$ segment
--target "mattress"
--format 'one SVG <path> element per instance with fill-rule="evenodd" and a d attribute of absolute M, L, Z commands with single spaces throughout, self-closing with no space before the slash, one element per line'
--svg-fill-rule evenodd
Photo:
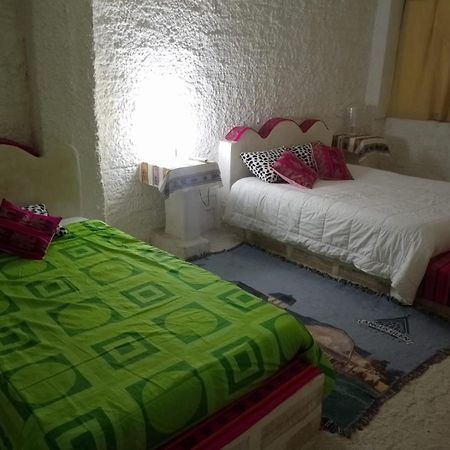
<path fill-rule="evenodd" d="M 312 190 L 296 188 L 288 184 L 268 184 L 254 177 L 240 179 L 232 186 L 225 214 L 225 220 L 232 225 L 258 232 L 290 244 L 304 246 L 310 251 L 346 262 L 371 275 L 390 280 L 392 295 L 404 304 L 412 304 L 431 257 L 450 250 L 450 183 L 410 177 L 362 166 L 348 165 L 355 180 L 349 181 L 317 181 Z"/>
<path fill-rule="evenodd" d="M 208 272 L 143 243 L 99 221 L 85 221 L 68 225 L 69 235 L 54 241 L 43 261 L 24 260 L 0 254 L 0 447 L 11 449 L 141 449 L 154 448 L 253 389 L 295 357 L 301 357 L 332 375 L 328 362 L 305 328 L 290 315 Z"/>

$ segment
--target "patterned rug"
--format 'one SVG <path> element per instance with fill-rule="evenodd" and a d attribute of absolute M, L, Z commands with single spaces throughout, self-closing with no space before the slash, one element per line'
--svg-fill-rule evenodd
<path fill-rule="evenodd" d="M 323 424 L 325 429 L 348 436 L 356 429 L 362 428 L 374 417 L 382 403 L 396 393 L 410 380 L 420 375 L 432 364 L 440 361 L 450 354 L 450 324 L 444 320 L 430 315 L 411 307 L 402 306 L 386 298 L 306 269 L 260 250 L 244 244 L 229 251 L 212 255 L 196 260 L 194 263 L 238 285 L 263 299 L 287 310 L 305 324 L 330 358 L 337 374 L 336 389 L 323 402 Z"/>

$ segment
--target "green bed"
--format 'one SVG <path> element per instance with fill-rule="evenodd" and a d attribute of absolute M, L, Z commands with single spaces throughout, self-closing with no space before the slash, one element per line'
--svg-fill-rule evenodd
<path fill-rule="evenodd" d="M 292 358 L 301 356 L 331 375 L 328 363 L 304 327 L 288 314 L 208 272 L 143 243 L 99 221 L 86 221 L 69 225 L 69 235 L 53 242 L 44 261 L 21 260 L 4 254 L 0 255 L 0 449 L 89 449 L 128 450 L 153 448 L 251 390 Z"/>

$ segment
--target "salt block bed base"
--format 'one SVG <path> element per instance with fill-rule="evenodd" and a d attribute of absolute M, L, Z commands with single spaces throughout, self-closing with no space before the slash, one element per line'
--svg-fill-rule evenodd
<path fill-rule="evenodd" d="M 390 296 L 390 284 L 389 280 L 382 279 L 363 272 L 351 265 L 332 258 L 312 253 L 305 248 L 284 243 L 259 233 L 229 226 L 234 232 L 242 236 L 243 240 L 251 245 L 273 254 L 277 255 L 302 266 L 318 271 L 338 280 L 344 280 L 383 295 Z M 417 293 L 414 305 L 450 320 L 450 251 L 437 256 L 431 259 L 425 275 Z"/>
<path fill-rule="evenodd" d="M 256 389 L 185 432 L 161 448 L 165 450 L 179 450 L 183 449 L 204 450 L 226 449 L 231 450 L 246 450 L 261 449 L 274 450 L 305 449 L 319 431 L 321 419 L 321 405 L 323 390 L 324 377 L 319 370 L 295 359 Z"/>

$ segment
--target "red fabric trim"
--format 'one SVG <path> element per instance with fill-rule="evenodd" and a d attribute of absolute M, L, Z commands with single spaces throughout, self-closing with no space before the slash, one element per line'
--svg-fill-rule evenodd
<path fill-rule="evenodd" d="M 263 126 L 258 131 L 253 128 L 244 126 L 239 126 L 235 127 L 229 131 L 225 137 L 226 140 L 235 142 L 240 140 L 245 133 L 250 130 L 260 135 L 264 139 L 268 137 L 272 131 L 279 123 L 287 121 L 292 122 L 299 126 L 300 130 L 305 134 L 316 122 L 322 122 L 327 129 L 326 125 L 319 119 L 308 119 L 303 121 L 299 123 L 291 119 L 285 118 L 273 118 L 265 122 Z"/>
<path fill-rule="evenodd" d="M 450 251 L 437 256 L 431 259 L 424 277 L 418 292 L 418 296 L 430 301 L 450 306 Z"/>
<path fill-rule="evenodd" d="M 41 156 L 38 150 L 30 146 L 23 144 L 20 143 L 16 141 L 4 138 L 0 138 L 0 145 L 7 145 L 15 147 L 24 151 L 32 155 L 32 156 L 39 157 Z"/>
<path fill-rule="evenodd" d="M 305 133 L 316 123 L 318 122 L 322 122 L 318 119 L 308 119 L 299 124 L 300 129 Z M 325 123 L 324 125 L 326 126 Z M 328 130 L 328 127 L 327 128 Z"/>
<path fill-rule="evenodd" d="M 180 436 L 161 448 L 165 450 L 176 450 L 187 448 L 194 450 L 213 450 L 220 449 L 231 442 L 250 428 L 284 401 L 294 394 L 321 373 L 318 369 L 305 364 L 298 359 L 295 359 L 262 384 L 259 388 L 244 396 L 180 435 Z"/>
<path fill-rule="evenodd" d="M 431 259 L 424 277 L 418 292 L 419 296 L 427 300 L 450 306 L 450 252 L 446 252 Z"/>

